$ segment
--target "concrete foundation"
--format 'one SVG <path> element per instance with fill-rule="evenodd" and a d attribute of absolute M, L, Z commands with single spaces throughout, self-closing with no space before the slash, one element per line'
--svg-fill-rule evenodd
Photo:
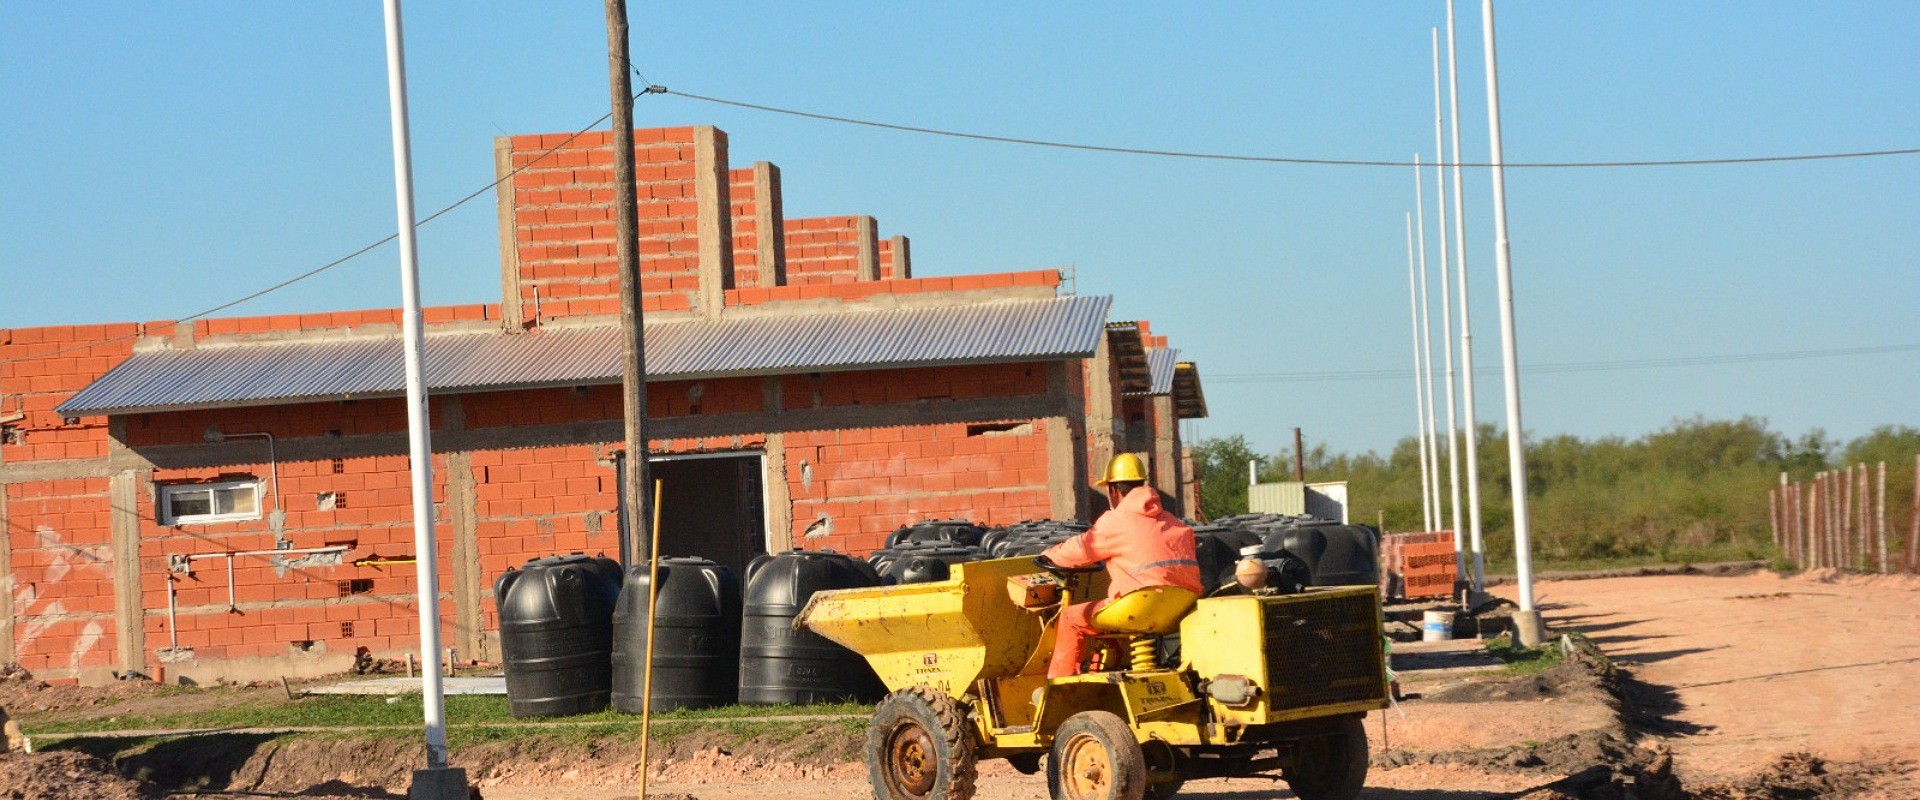
<path fill-rule="evenodd" d="M 457 767 L 415 769 L 409 795 L 409 800 L 470 800 L 472 793 L 469 787 L 465 770 Z"/>
<path fill-rule="evenodd" d="M 1512 616 L 1516 641 L 1521 645 L 1530 648 L 1539 646 L 1545 637 L 1545 632 L 1538 610 L 1530 611 L 1516 611 Z"/>

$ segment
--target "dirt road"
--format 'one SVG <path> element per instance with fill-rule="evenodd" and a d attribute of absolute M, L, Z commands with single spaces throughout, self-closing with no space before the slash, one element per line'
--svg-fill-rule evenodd
<path fill-rule="evenodd" d="M 1885 576 L 1835 576 L 1824 572 L 1786 578 L 1764 572 L 1741 576 L 1657 576 L 1540 583 L 1535 598 L 1550 625 L 1583 631 L 1652 689 L 1673 729 L 1665 737 L 1675 753 L 1677 774 L 1690 785 L 1753 772 L 1784 752 L 1811 751 L 1835 759 L 1920 757 L 1920 724 L 1913 715 L 1915 687 L 1920 686 L 1920 578 Z M 1496 590 L 1511 598 L 1513 586 Z"/>

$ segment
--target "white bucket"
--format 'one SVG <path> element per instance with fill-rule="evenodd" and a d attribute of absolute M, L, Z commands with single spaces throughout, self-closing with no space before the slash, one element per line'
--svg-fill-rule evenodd
<path fill-rule="evenodd" d="M 1446 641 L 1451 640 L 1455 614 L 1449 611 L 1426 611 L 1423 616 L 1422 633 L 1422 641 Z"/>

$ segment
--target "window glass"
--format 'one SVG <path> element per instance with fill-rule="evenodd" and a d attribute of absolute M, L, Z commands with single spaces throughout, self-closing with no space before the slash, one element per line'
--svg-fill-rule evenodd
<path fill-rule="evenodd" d="M 186 490 L 176 492 L 172 494 L 170 513 L 175 518 L 213 514 L 210 493 L 205 490 Z"/>
<path fill-rule="evenodd" d="M 258 481 L 244 480 L 207 484 L 164 485 L 160 487 L 162 524 L 174 525 L 256 519 L 260 517 Z"/>

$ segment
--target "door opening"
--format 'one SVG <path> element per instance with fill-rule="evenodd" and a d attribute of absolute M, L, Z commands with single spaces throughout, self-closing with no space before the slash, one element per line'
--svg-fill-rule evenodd
<path fill-rule="evenodd" d="M 747 562 L 767 552 L 766 521 L 762 486 L 763 456 L 758 452 L 656 457 L 650 460 L 650 477 L 661 484 L 659 551 L 662 557 L 683 556 L 706 558 L 727 566 L 743 579 Z M 630 506 L 624 494 L 619 499 L 619 517 L 623 526 Z M 625 456 L 616 458 L 619 485 L 624 487 Z"/>

